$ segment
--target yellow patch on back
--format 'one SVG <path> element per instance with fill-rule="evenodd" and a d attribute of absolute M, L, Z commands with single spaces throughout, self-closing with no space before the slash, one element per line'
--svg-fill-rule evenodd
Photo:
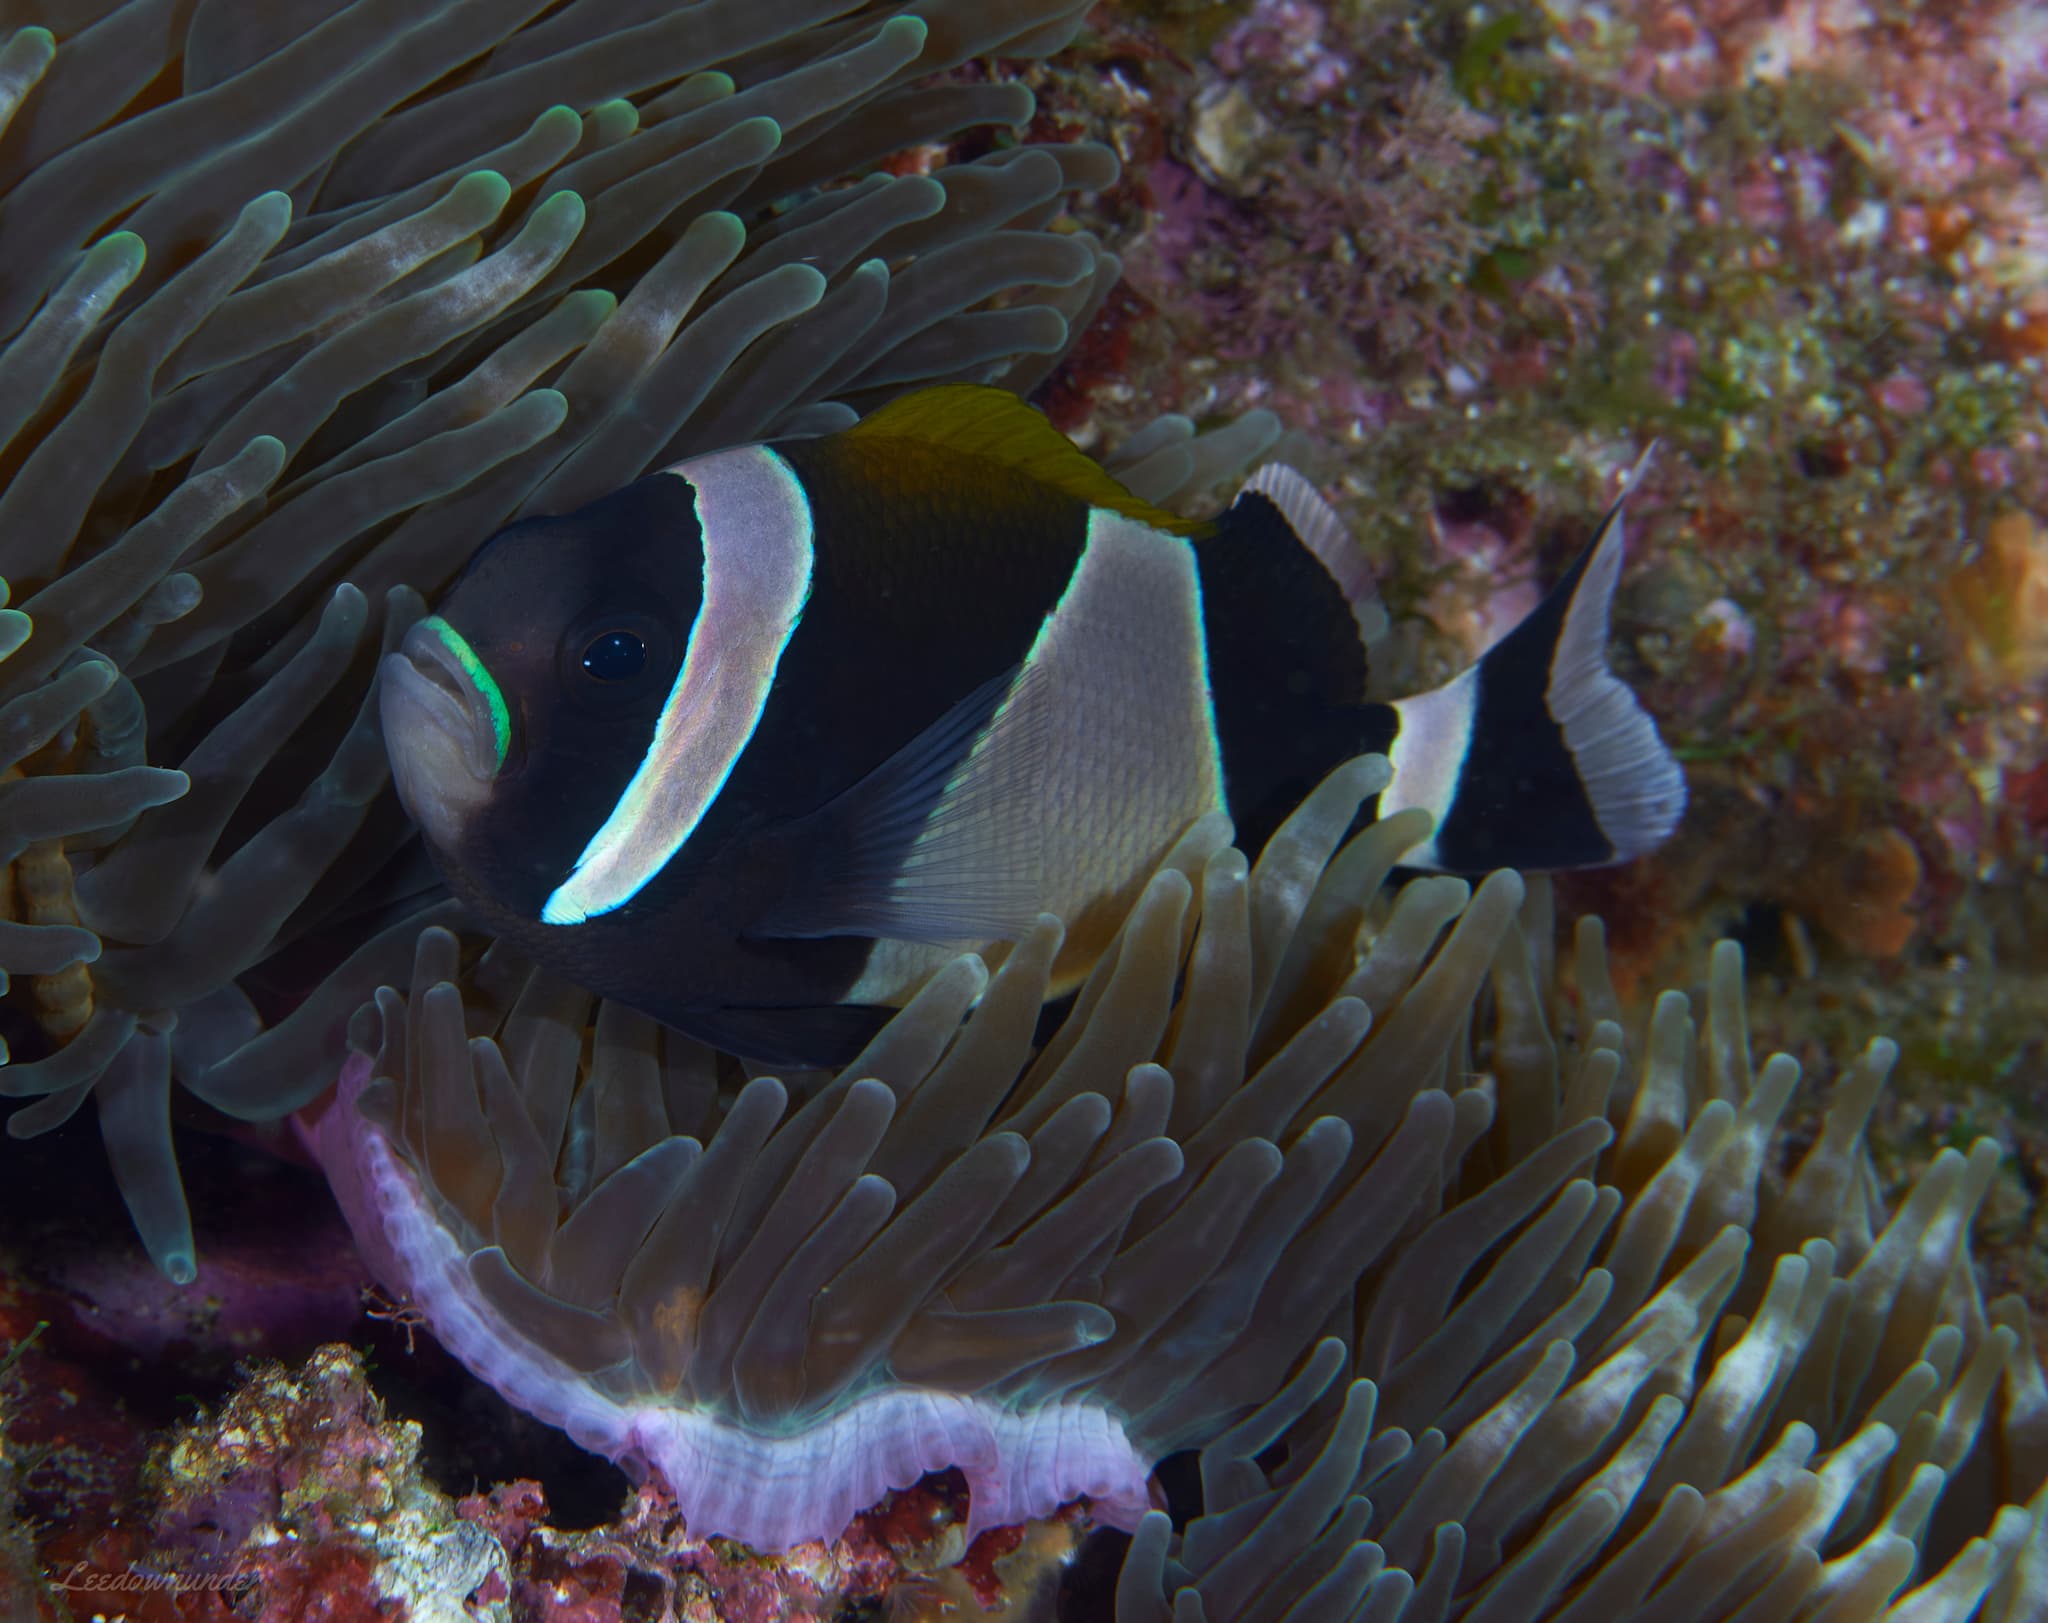
<path fill-rule="evenodd" d="M 848 440 L 864 443 L 895 439 L 937 446 L 1014 469 L 1084 502 L 1177 535 L 1195 535 L 1207 529 L 1206 522 L 1178 517 L 1135 496 L 1049 422 L 1044 415 L 1008 391 L 981 385 L 949 383 L 903 396 L 867 416 L 845 434 Z"/>

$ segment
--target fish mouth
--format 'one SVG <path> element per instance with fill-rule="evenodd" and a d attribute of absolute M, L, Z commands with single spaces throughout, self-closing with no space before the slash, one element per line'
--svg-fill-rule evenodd
<path fill-rule="evenodd" d="M 395 783 L 403 806 L 433 844 L 452 848 L 475 812 L 485 804 L 509 747 L 509 715 L 498 686 L 460 635 L 438 617 L 429 617 L 410 628 L 398 649 L 383 659 L 380 712 Z"/>

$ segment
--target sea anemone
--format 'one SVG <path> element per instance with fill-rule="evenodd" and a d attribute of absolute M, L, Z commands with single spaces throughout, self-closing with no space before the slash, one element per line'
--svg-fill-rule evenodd
<path fill-rule="evenodd" d="M 1723 942 L 1713 955 L 1703 1031 L 1680 993 L 1658 1000 L 1643 1061 L 1629 1081 L 1597 923 L 1583 921 L 1577 942 L 1587 1033 L 1563 1066 L 1531 996 L 1530 950 L 1510 929 L 1497 967 L 1491 1071 L 1478 1079 L 1494 1135 L 1519 1112 L 1603 1110 L 1618 1135 L 1540 1215 L 1509 1234 L 1481 1212 L 1516 1174 L 1480 1141 L 1446 1170 L 1452 1194 L 1361 1280 L 1351 1325 L 1337 1324 L 1277 1395 L 1200 1452 L 1201 1512 L 1178 1539 L 1165 1513 L 1143 1518 L 1119 1581 L 1116 1623 L 1444 1623 L 1651 1623 L 1815 1619 L 1838 1623 L 2037 1623 L 2048 1614 L 2048 1388 L 2020 1298 L 1983 1303 L 1968 1256 L 1967 1231 L 1998 1159 L 1989 1141 L 1938 1154 L 1888 1218 L 1861 1136 L 1897 1051 L 1875 1040 L 1840 1078 L 1810 1148 L 1781 1173 L 1774 1126 L 1799 1083 L 1799 1066 L 1783 1054 L 1751 1069 L 1738 948 Z M 1547 1223 L 1572 1221 L 1585 1214 L 1558 1262 L 1506 1322 L 1488 1294 L 1527 1291 L 1534 1280 L 1517 1256 Z"/>
<path fill-rule="evenodd" d="M 1088 1496 L 1097 1520 L 1137 1531 L 1120 1603 L 1126 1619 L 1883 1618 L 2038 1616 L 2048 1471 L 2048 1400 L 2018 1302 L 1980 1303 L 1965 1240 L 1998 1152 L 1944 1150 L 1888 1215 L 1860 1136 L 1896 1053 L 1876 1042 L 1845 1073 L 1812 1148 L 1781 1177 L 1774 1132 L 1800 1077 L 1785 1055 L 1751 1068 L 1737 948 L 1717 950 L 1698 1028 L 1686 996 L 1665 994 L 1637 1045 L 1625 1039 L 1597 928 L 1579 933 L 1579 1037 L 1562 1052 L 1554 1036 L 1546 897 L 1511 874 L 1382 885 L 1427 818 L 1404 812 L 1343 841 L 1358 807 L 1390 774 L 1370 757 L 1326 779 L 1249 865 L 1218 817 L 1198 823 L 1167 859 L 1054 1038 L 1034 1054 L 1033 1027 L 1061 930 L 1050 917 L 995 971 L 958 959 L 847 1069 L 832 1078 L 744 1078 L 712 1052 L 445 930 L 422 936 L 408 995 L 384 989 L 353 1027 L 359 1054 L 313 1137 L 374 1268 L 469 1367 L 516 1403 L 669 1489 L 693 1529 L 772 1549 L 836 1533 L 885 1490 L 956 1465 L 970 1484 L 970 1533 Z M 1200 1446 L 1203 1505 L 1169 1566 L 1170 1522 L 1147 1508 L 1151 1467 Z"/>
<path fill-rule="evenodd" d="M 470 3 L 31 0 L 0 47 L 0 564 L 22 609 L 0 609 L 0 957 L 15 1064 L 0 1075 L 16 1138 L 50 1131 L 92 1097 L 121 1190 L 152 1257 L 175 1280 L 194 1275 L 193 1238 L 169 1132 L 173 1081 L 233 1119 L 275 1120 L 329 1086 L 349 1015 L 380 981 L 402 978 L 421 926 L 454 918 L 389 792 L 372 678 L 376 663 L 483 538 L 518 514 L 565 509 L 692 450 L 842 427 L 867 406 L 927 380 L 1035 381 L 1114 281 L 1117 262 L 1087 235 L 1046 230 L 1068 193 L 1115 176 L 1106 147 L 993 141 L 984 156 L 928 175 L 888 173 L 889 155 L 1029 118 L 1032 94 L 998 78 L 932 75 L 983 53 L 1044 54 L 1079 26 L 1076 0 L 804 0 L 474 0 Z"/>
<path fill-rule="evenodd" d="M 374 1268 L 480 1376 L 582 1441 L 667 1484 L 693 1522 L 771 1548 L 830 1533 L 890 1486 L 957 1464 L 982 1527 L 1081 1498 L 1135 1535 L 1118 1602 L 1126 1620 L 1329 1619 L 2037 1619 L 2048 1591 L 2048 1397 L 2016 1303 L 1981 1303 L 1964 1241 L 1993 1153 L 1943 1151 L 1888 1214 L 1859 1137 L 1893 1054 L 1876 1044 L 1845 1073 L 1814 1148 L 1781 1177 L 1773 1128 L 1798 1078 L 1788 1059 L 1750 1067 L 1734 949 L 1715 957 L 1700 1029 L 1675 993 L 1632 1043 L 1583 932 L 1576 1037 L 1560 1050 L 1543 909 L 1513 875 L 1381 887 L 1423 828 L 1407 814 L 1344 838 L 1385 764 L 1342 768 L 1249 863 L 1207 819 L 1175 848 L 1056 1034 L 1035 1042 L 1059 921 L 1047 919 L 999 965 L 955 961 L 839 1076 L 765 1078 L 463 934 L 388 791 L 372 672 L 482 538 L 511 517 L 565 509 L 679 456 L 764 436 L 820 433 L 923 381 L 1035 382 L 1115 280 L 1116 261 L 1085 235 L 1047 229 L 1066 195 L 1114 176 L 1107 148 L 1006 144 L 932 175 L 890 173 L 889 155 L 1028 118 L 1029 92 L 999 79 L 931 77 L 971 56 L 1052 51 L 1079 25 L 1075 0 L 520 0 L 30 1 L 0 48 L 0 561 L 25 609 L 0 608 L 0 937 L 17 1138 L 49 1130 L 93 1098 L 123 1196 L 158 1266 L 189 1280 L 194 1245 L 169 1133 L 173 1081 L 225 1116 L 271 1121 L 342 1085 L 306 1128 Z M 1170 422 L 1129 448 L 1129 482 L 1155 499 L 1240 455 L 1269 425 L 1198 443 Z M 1204 1504 L 1179 1538 L 1151 1505 L 1153 1466 L 1200 1448 Z"/>

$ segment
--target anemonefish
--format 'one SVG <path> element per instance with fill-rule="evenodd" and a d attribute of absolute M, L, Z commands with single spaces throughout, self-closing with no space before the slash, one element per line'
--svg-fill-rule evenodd
<path fill-rule="evenodd" d="M 692 456 L 565 516 L 521 520 L 495 535 L 382 669 L 382 716 L 398 790 L 453 891 L 483 923 L 568 978 L 734 1053 L 779 1064 L 841 1064 L 953 953 L 1015 941 L 1046 911 L 1069 923 L 1053 993 L 1079 983 L 1171 843 L 1199 816 L 1224 809 L 1249 853 L 1335 764 L 1384 751 L 1395 775 L 1368 813 L 1426 806 L 1436 831 L 1408 861 L 1436 870 L 1557 869 L 1624 861 L 1662 843 L 1682 816 L 1685 784 L 1652 721 L 1605 661 L 1609 608 L 1623 556 L 1619 503 L 1576 563 L 1529 617 L 1448 685 L 1390 705 L 1365 703 L 1369 594 L 1360 554 L 1309 483 L 1282 465 L 1261 469 L 1220 517 L 1190 523 L 1137 500 L 1030 407 L 994 389 L 944 385 L 900 399 L 838 435 Z"/>

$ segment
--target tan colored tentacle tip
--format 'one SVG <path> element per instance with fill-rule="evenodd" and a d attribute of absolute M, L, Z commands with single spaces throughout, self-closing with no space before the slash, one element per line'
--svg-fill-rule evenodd
<path fill-rule="evenodd" d="M 1382 753 L 1371 753 L 1352 758 L 1337 770 L 1360 782 L 1360 800 L 1383 792 L 1393 782 L 1394 770 L 1390 757 Z"/>
<path fill-rule="evenodd" d="M 1048 964 L 1056 957 L 1064 944 L 1065 936 L 1065 923 L 1059 916 L 1050 912 L 1040 912 L 1030 931 L 1008 950 L 998 964 L 998 969 L 1009 962 L 1011 954 L 1028 949 L 1038 952 Z"/>
<path fill-rule="evenodd" d="M 1488 873 L 1479 885 L 1476 895 L 1481 902 L 1497 902 L 1504 915 L 1518 911 L 1527 893 L 1527 883 L 1519 871 L 1511 868 L 1499 868 Z"/>
<path fill-rule="evenodd" d="M 37 58 L 45 65 L 55 51 L 55 39 L 51 29 L 41 26 L 31 26 L 23 28 L 8 41 L 5 57 L 0 57 L 1 62 L 8 57 Z"/>
<path fill-rule="evenodd" d="M 295 216 L 292 200 L 288 192 L 274 189 L 260 194 L 244 205 L 240 215 L 241 219 L 260 222 L 262 233 L 274 240 L 281 237 Z"/>
<path fill-rule="evenodd" d="M 1227 811 L 1218 809 L 1204 814 L 1190 824 L 1175 848 L 1177 853 L 1187 854 L 1197 867 L 1217 850 L 1229 846 L 1234 838 L 1234 824 Z"/>
<path fill-rule="evenodd" d="M 1199 832 L 1202 839 L 1219 839 L 1226 845 L 1234 838 L 1234 824 L 1227 811 L 1218 809 L 1205 813 L 1190 825 L 1189 834 Z"/>
<path fill-rule="evenodd" d="M 964 996 L 963 1001 L 970 1007 L 978 1001 L 987 988 L 991 975 L 986 960 L 979 952 L 962 952 L 949 961 L 928 984 L 935 989 L 948 980 L 957 981 Z"/>

